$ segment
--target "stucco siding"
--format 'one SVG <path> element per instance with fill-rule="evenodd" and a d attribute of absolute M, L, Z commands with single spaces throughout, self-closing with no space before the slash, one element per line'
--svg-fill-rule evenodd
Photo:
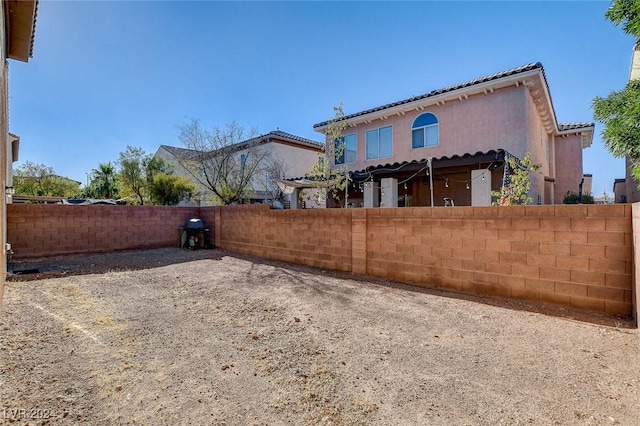
<path fill-rule="evenodd" d="M 8 86 L 7 71 L 8 65 L 6 59 L 6 43 L 5 2 L 0 2 L 0 46 L 1 51 L 0 56 L 0 144 L 0 178 L 2 181 L 2 187 L 6 186 L 7 163 L 8 159 L 7 154 L 8 122 Z M 2 238 L 1 242 L 2 255 L 0 255 L 0 270 L 2 274 L 0 281 L 0 309 L 2 304 L 4 289 L 4 283 L 6 275 L 6 243 L 7 239 L 6 230 L 6 198 L 5 191 L 0 191 L 0 221 L 2 228 Z"/>
<path fill-rule="evenodd" d="M 357 162 L 349 164 L 349 170 L 358 170 L 382 164 L 424 159 L 430 157 L 436 158 L 503 148 L 515 155 L 520 156 L 526 152 L 527 144 L 527 93 L 524 87 L 511 87 L 497 90 L 493 93 L 473 95 L 461 100 L 450 101 L 443 105 L 433 105 L 423 110 L 389 117 L 385 120 L 375 120 L 368 124 L 361 124 L 345 130 L 344 134 L 357 134 Z M 411 129 L 415 118 L 426 112 L 430 112 L 438 118 L 439 126 L 439 145 L 425 148 L 411 149 Z M 366 160 L 366 131 L 390 125 L 393 127 L 393 157 L 370 160 Z"/>
<path fill-rule="evenodd" d="M 286 177 L 291 178 L 303 177 L 312 167 L 318 160 L 318 156 L 322 153 L 319 151 L 291 146 L 276 142 L 270 144 L 272 147 L 271 156 L 272 154 L 272 160 L 281 161 L 286 165 Z"/>
<path fill-rule="evenodd" d="M 568 191 L 578 192 L 580 183 L 583 177 L 582 160 L 582 145 L 581 136 L 577 135 L 569 136 L 556 136 L 555 150 L 556 172 L 555 195 L 556 203 L 560 204 Z"/>
<path fill-rule="evenodd" d="M 532 186 L 529 195 L 533 200 L 533 203 L 544 203 L 545 199 L 549 200 L 548 194 L 545 194 L 545 176 L 550 176 L 551 170 L 549 162 L 548 147 L 548 143 L 550 136 L 545 129 L 532 97 L 527 90 L 527 121 L 526 125 L 527 133 L 527 142 L 526 153 L 517 156 L 520 158 L 529 151 L 532 156 L 532 160 L 534 164 L 539 164 L 540 168 L 531 174 L 531 178 Z"/>

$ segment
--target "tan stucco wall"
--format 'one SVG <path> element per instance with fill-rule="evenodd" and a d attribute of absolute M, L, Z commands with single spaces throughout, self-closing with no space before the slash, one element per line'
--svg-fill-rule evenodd
<path fill-rule="evenodd" d="M 549 140 L 552 136 L 547 133 L 541 120 L 532 97 L 527 93 L 527 145 L 526 152 L 532 153 L 532 159 L 534 164 L 540 164 L 542 168 L 531 174 L 532 187 L 529 194 L 535 205 L 540 200 L 541 204 L 545 202 L 545 198 L 549 201 L 549 196 L 545 197 L 545 176 L 553 176 L 554 172 L 550 163 L 549 150 Z"/>
<path fill-rule="evenodd" d="M 320 152 L 277 143 L 267 144 L 271 146 L 271 153 L 274 158 L 283 160 L 287 166 L 286 168 L 287 178 L 293 178 L 302 177 L 309 172 L 313 165 L 317 162 Z"/>
<path fill-rule="evenodd" d="M 503 149 L 520 158 L 528 152 L 532 153 L 534 163 L 541 164 L 541 168 L 532 175 L 532 187 L 530 194 L 535 204 L 539 198 L 542 203 L 560 203 L 567 190 L 577 191 L 582 175 L 582 148 L 580 136 L 556 136 L 547 132 L 528 88 L 511 86 L 491 93 L 474 95 L 462 100 L 449 101 L 444 105 L 434 105 L 421 111 L 413 111 L 404 115 L 394 115 L 385 120 L 377 119 L 368 124 L 361 124 L 345 130 L 344 134 L 357 134 L 357 161 L 348 165 L 350 170 L 361 170 L 369 166 L 391 163 L 449 156 Z M 411 126 L 416 117 L 425 112 L 434 113 L 439 121 L 439 145 L 434 147 L 411 149 Z M 393 126 L 393 157 L 366 161 L 366 131 L 389 125 Z"/>
<path fill-rule="evenodd" d="M 8 127 L 8 88 L 6 52 L 5 49 L 6 44 L 4 2 L 0 2 L 0 45 L 2 50 L 0 54 L 0 61 L 1 65 L 0 74 L 0 178 L 1 182 L 0 187 L 0 225 L 2 229 L 1 235 L 0 260 L 0 309 L 2 305 L 7 266 L 6 261 L 6 231 L 7 227 L 6 218 L 6 206 L 5 191 L 7 167 L 7 149 Z"/>
<path fill-rule="evenodd" d="M 528 90 L 521 86 L 498 89 L 493 93 L 474 95 L 462 100 L 450 101 L 444 105 L 427 107 L 424 111 L 413 111 L 404 115 L 394 115 L 385 120 L 375 120 L 368 124 L 360 124 L 353 128 L 346 128 L 344 135 L 355 133 L 357 137 L 357 162 L 348 165 L 350 170 L 358 170 L 382 164 L 464 154 L 503 148 L 515 155 L 522 156 L 526 151 L 528 134 L 526 128 Z M 434 147 L 411 149 L 411 127 L 415 118 L 426 112 L 432 112 L 439 119 L 439 145 Z M 389 125 L 393 125 L 393 158 L 366 160 L 366 131 Z"/>
<path fill-rule="evenodd" d="M 583 177 L 582 160 L 582 143 L 581 136 L 571 135 L 573 136 L 555 137 L 556 165 L 556 172 L 555 195 L 556 203 L 560 204 L 569 190 L 578 193 L 579 185 Z"/>

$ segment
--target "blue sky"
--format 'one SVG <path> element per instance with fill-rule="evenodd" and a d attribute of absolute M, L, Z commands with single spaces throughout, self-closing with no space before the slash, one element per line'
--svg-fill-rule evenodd
<path fill-rule="evenodd" d="M 609 1 L 467 2 L 113 2 L 40 1 L 34 55 L 30 63 L 10 62 L 10 131 L 21 136 L 20 164 L 27 160 L 52 166 L 57 173 L 85 183 L 87 174 L 101 162 L 115 161 L 127 145 L 138 146 L 153 154 L 161 144 L 180 146 L 177 126 L 198 117 L 205 126 L 223 125 L 234 120 L 246 127 L 256 127 L 261 134 L 276 129 L 321 141 L 311 126 L 332 117 L 334 105 L 343 102 L 346 115 L 533 62 L 543 63 L 559 122 L 592 121 L 591 99 L 623 88 L 628 78 L 633 39 L 604 19 Z M 593 194 L 612 193 L 613 179 L 624 177 L 624 162 L 609 155 L 600 139 L 601 126 L 597 124 L 593 147 L 584 150 L 584 172 L 594 174 Z"/>

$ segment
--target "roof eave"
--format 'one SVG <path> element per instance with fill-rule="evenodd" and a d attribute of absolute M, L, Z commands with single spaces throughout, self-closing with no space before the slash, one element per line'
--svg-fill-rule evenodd
<path fill-rule="evenodd" d="M 38 0 L 22 0 L 18 1 L 5 1 L 5 20 L 7 39 L 7 58 L 24 62 L 28 62 L 33 54 L 33 48 L 34 42 Z"/>
<path fill-rule="evenodd" d="M 552 103 L 550 97 L 546 80 L 541 68 L 536 69 L 506 76 L 493 80 L 479 83 L 469 86 L 456 89 L 439 94 L 422 98 L 416 100 L 369 113 L 346 119 L 349 127 L 354 127 L 359 124 L 368 123 L 378 119 L 385 120 L 394 115 L 403 115 L 411 110 L 421 111 L 429 107 L 444 105 L 448 102 L 467 100 L 469 96 L 480 94 L 492 94 L 495 90 L 513 86 L 518 87 L 522 85 L 530 88 L 536 83 L 531 79 L 539 76 L 546 99 L 545 103 L 549 111 L 548 116 L 551 121 L 545 126 L 549 132 L 558 128 Z M 330 122 L 314 126 L 314 130 L 323 134 Z"/>
<path fill-rule="evenodd" d="M 580 127 L 559 131 L 555 135 L 559 136 L 580 135 L 582 140 L 582 149 L 588 148 L 592 145 L 595 127 L 592 123 L 591 125 Z"/>

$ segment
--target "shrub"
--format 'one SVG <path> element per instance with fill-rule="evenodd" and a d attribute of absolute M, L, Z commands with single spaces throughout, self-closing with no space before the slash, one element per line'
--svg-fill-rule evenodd
<path fill-rule="evenodd" d="M 578 193 L 571 191 L 563 198 L 563 204 L 594 204 L 594 197 L 590 194 L 583 194 L 580 202 L 580 197 Z"/>

